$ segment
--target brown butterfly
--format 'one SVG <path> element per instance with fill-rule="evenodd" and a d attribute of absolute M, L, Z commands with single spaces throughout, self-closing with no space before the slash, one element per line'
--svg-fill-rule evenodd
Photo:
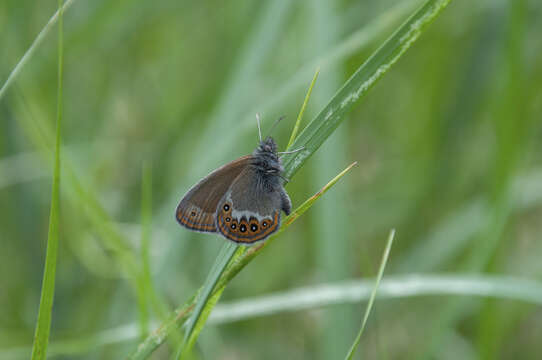
<path fill-rule="evenodd" d="M 217 232 L 229 240 L 247 245 L 263 240 L 279 229 L 281 221 L 281 210 L 288 215 L 291 210 L 291 201 L 283 186 L 282 167 L 279 154 L 292 153 L 300 150 L 278 153 L 275 141 L 269 136 L 262 141 L 260 132 L 260 143 L 251 155 L 241 157 L 215 170 L 197 183 L 183 197 L 176 209 L 176 219 L 183 226 L 191 230 L 203 232 Z M 257 114 L 258 124 L 259 130 L 259 118 Z"/>

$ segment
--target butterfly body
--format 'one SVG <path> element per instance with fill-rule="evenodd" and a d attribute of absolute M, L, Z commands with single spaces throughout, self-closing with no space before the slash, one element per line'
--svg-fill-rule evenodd
<path fill-rule="evenodd" d="M 190 230 L 205 232 L 217 232 L 229 240 L 248 245 L 263 240 L 280 228 L 281 210 L 288 215 L 291 210 L 291 202 L 288 195 L 283 187 L 281 175 L 283 169 L 278 156 L 276 144 L 272 138 L 268 137 L 260 143 L 252 155 L 244 156 L 225 165 L 214 171 L 191 188 L 183 198 L 177 207 L 176 216 L 179 223 Z"/>

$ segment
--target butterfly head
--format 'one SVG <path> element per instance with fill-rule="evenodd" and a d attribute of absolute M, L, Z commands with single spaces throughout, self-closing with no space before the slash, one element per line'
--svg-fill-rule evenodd
<path fill-rule="evenodd" d="M 277 153 L 277 145 L 272 137 L 268 136 L 268 137 L 261 141 L 258 147 L 254 150 L 253 155 L 255 160 L 254 164 L 257 169 L 267 174 L 280 174 L 283 170 L 280 160 Z"/>

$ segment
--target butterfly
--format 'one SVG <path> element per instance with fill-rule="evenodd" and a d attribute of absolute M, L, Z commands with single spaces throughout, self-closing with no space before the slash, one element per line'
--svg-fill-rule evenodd
<path fill-rule="evenodd" d="M 291 201 L 282 183 L 286 180 L 282 175 L 283 169 L 279 155 L 296 152 L 302 149 L 286 152 L 277 152 L 277 145 L 271 135 L 262 140 L 260 131 L 260 141 L 258 146 L 251 155 L 241 157 L 213 171 L 188 190 L 178 205 L 176 211 L 176 219 L 183 226 L 194 231 L 213 233 L 218 233 L 227 239 L 241 244 L 248 245 L 264 240 L 280 228 L 282 210 L 287 216 L 291 211 Z M 259 116 L 257 114 L 258 130 L 260 130 Z"/>

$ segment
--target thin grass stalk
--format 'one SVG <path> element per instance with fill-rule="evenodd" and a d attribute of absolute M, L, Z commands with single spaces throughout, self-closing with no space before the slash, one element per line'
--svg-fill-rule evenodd
<path fill-rule="evenodd" d="M 52 189 L 47 246 L 45 264 L 37 323 L 34 338 L 34 342 L 31 356 L 32 360 L 39 360 L 46 359 L 50 333 L 55 287 L 56 268 L 59 238 L 60 206 L 60 185 L 61 151 L 62 101 L 63 96 L 62 92 L 63 82 L 63 15 L 62 0 L 58 0 L 59 14 L 58 41 L 58 69 L 56 133 L 54 156 L 54 167 Z"/>
<path fill-rule="evenodd" d="M 187 322 L 183 344 L 176 357 L 180 359 L 184 358 L 189 353 L 200 331 L 194 331 L 199 324 L 198 330 L 199 328 L 200 330 L 207 317 L 200 319 L 210 299 L 214 289 L 220 277 L 235 254 L 239 247 L 236 243 L 230 242 L 226 242 L 222 248 L 213 267 L 210 272 L 206 280 L 202 289 L 198 295 L 194 310 Z M 214 301 L 215 304 L 218 299 L 218 295 Z"/>
<path fill-rule="evenodd" d="M 395 230 L 393 228 L 389 234 L 386 246 L 383 255 L 375 283 L 368 302 L 361 325 L 360 329 L 355 340 L 346 357 L 346 360 L 352 360 L 356 350 L 359 345 L 360 340 L 366 326 L 373 304 L 376 297 L 377 291 L 385 269 L 395 234 Z"/>
<path fill-rule="evenodd" d="M 151 168 L 147 162 L 144 162 L 142 169 L 141 194 L 141 273 L 142 293 L 138 296 L 139 305 L 140 327 L 140 336 L 142 341 L 147 336 L 149 331 L 150 295 L 154 287 L 152 283 L 150 264 L 149 244 L 151 235 L 152 203 L 152 175 Z"/>
<path fill-rule="evenodd" d="M 46 36 L 56 23 L 57 21 L 61 21 L 61 16 L 72 4 L 76 0 L 66 0 L 62 7 L 58 9 L 34 40 L 31 45 L 24 54 L 11 72 L 5 82 L 0 89 L 0 101 L 3 97 L 10 86 L 15 80 L 23 68 L 26 64 L 31 58 L 35 51 L 42 43 Z"/>
<path fill-rule="evenodd" d="M 286 151 L 290 150 L 291 145 L 295 139 L 299 130 L 300 125 L 304 114 L 314 86 L 320 72 L 320 68 L 317 68 L 310 84 L 309 89 L 306 95 L 302 106 L 295 123 L 293 130 L 292 130 L 290 138 L 286 147 Z"/>

